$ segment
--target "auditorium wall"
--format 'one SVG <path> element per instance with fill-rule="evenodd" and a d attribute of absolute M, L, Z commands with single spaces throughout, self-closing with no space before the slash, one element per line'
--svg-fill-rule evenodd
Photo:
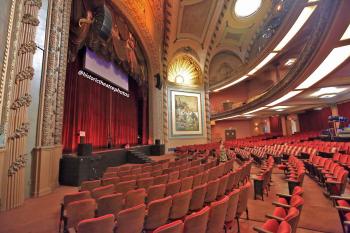
<path fill-rule="evenodd" d="M 217 141 L 220 139 L 225 139 L 225 130 L 232 129 L 236 130 L 236 139 L 241 138 L 250 137 L 254 135 L 253 122 L 250 120 L 225 120 L 223 121 L 217 121 L 214 123 L 216 124 L 211 126 L 212 137 L 212 141 Z"/>

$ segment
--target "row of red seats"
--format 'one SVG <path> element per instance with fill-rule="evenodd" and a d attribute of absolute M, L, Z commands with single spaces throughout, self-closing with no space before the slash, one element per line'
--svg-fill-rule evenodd
<path fill-rule="evenodd" d="M 268 193 L 270 188 L 270 184 L 272 173 L 272 172 L 274 165 L 274 160 L 272 156 L 269 157 L 269 158 L 264 161 L 261 165 L 260 169 L 256 176 L 253 178 L 254 184 L 254 198 L 255 200 L 257 196 L 261 196 L 262 200 L 264 200 L 264 194 L 265 192 L 268 197 Z"/>
<path fill-rule="evenodd" d="M 208 185 L 207 189 L 212 191 L 213 187 L 226 187 L 224 184 L 233 184 L 235 177 L 239 177 L 239 179 L 243 178 L 243 179 L 247 180 L 247 176 L 249 176 L 248 167 L 250 171 L 250 166 L 251 165 L 247 164 L 246 165 L 242 167 L 242 168 L 235 172 L 231 172 L 230 175 L 227 175 L 220 178 L 222 179 L 217 179 L 214 181 L 210 182 L 209 181 L 207 185 Z M 108 194 L 104 193 L 104 196 L 96 195 L 98 196 L 94 195 L 92 196 L 94 197 L 101 201 L 107 197 L 105 196 L 116 196 L 113 194 Z M 134 200 L 139 200 L 143 199 L 144 201 L 144 197 L 145 196 L 141 195 L 141 198 L 135 198 L 135 194 L 134 196 L 132 204 L 134 205 L 138 204 L 138 202 Z M 137 190 L 133 193 L 143 193 L 142 190 Z M 205 187 L 195 187 L 194 190 L 201 188 L 201 190 L 205 189 L 203 188 Z M 65 203 L 64 206 L 70 206 L 70 203 Z M 181 196 L 179 192 L 178 194 L 174 194 L 174 196 L 178 196 L 177 195 Z M 186 192 L 190 191 L 192 195 L 192 190 L 188 190 L 184 192 Z M 70 226 L 71 225 L 67 222 L 66 226 Z M 75 213 L 74 216 L 80 216 Z M 71 219 L 75 220 L 77 219 L 73 217 Z M 164 190 L 165 192 L 165 186 L 163 183 Z M 215 198 L 218 196 L 214 194 Z M 193 199 L 197 201 L 198 198 Z M 153 201 L 149 202 L 147 203 L 149 204 Z M 101 210 L 96 212 L 101 212 L 102 214 Z M 157 193 L 160 194 L 159 190 Z M 125 202 L 128 203 L 127 199 Z M 105 204 L 104 206 L 109 206 Z M 207 194 L 204 196 L 207 197 Z M 209 197 L 211 196 L 208 193 Z M 226 192 L 226 188 L 224 189 Z M 119 194 L 119 196 L 121 195 L 123 194 Z M 100 189 L 102 188 L 97 188 Z"/>
<path fill-rule="evenodd" d="M 294 233 L 296 232 L 303 205 L 304 205 L 304 201 L 302 197 L 304 190 L 299 186 L 295 186 L 293 191 L 290 195 L 286 194 L 277 194 L 278 198 L 277 202 L 272 203 L 276 206 L 272 215 L 267 213 L 266 217 L 269 219 L 260 227 L 252 227 L 255 231 L 263 233 L 269 232 L 276 233 Z"/>

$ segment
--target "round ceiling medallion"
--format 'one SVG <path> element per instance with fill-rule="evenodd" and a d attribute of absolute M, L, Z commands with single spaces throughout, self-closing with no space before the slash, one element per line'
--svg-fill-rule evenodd
<path fill-rule="evenodd" d="M 261 6 L 262 0 L 237 0 L 234 7 L 234 12 L 236 16 L 241 17 L 247 17 L 253 15 Z"/>

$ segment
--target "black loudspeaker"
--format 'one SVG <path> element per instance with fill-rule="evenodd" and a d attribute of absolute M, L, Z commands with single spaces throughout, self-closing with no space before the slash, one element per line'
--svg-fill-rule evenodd
<path fill-rule="evenodd" d="M 160 90 L 162 89 L 162 80 L 160 74 L 159 73 L 154 76 L 155 78 L 155 83 L 157 84 L 154 86 Z"/>
<path fill-rule="evenodd" d="M 160 145 L 160 139 L 155 139 L 155 145 Z"/>
<path fill-rule="evenodd" d="M 92 144 L 78 144 L 77 155 L 80 156 L 91 156 L 92 152 Z"/>

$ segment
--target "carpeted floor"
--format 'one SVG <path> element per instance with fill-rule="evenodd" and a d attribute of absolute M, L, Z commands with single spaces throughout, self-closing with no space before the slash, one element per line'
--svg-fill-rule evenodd
<path fill-rule="evenodd" d="M 60 202 L 65 194 L 76 191 L 78 188 L 61 186 L 51 194 L 38 198 L 34 198 L 26 200 L 24 205 L 18 208 L 8 211 L 0 213 L 0 233 L 49 233 L 58 232 Z M 341 233 L 342 231 L 337 212 L 330 202 L 322 193 L 322 189 L 312 180 L 306 176 L 304 183 L 305 194 L 304 195 L 305 203 L 302 212 L 297 233 L 323 232 L 332 233 Z M 275 169 L 272 176 L 273 183 L 268 197 L 265 197 L 265 201 L 257 200 L 253 200 L 253 189 L 251 192 L 248 204 L 250 220 L 246 220 L 245 213 L 240 221 L 241 231 L 243 233 L 255 232 L 252 229 L 253 226 L 261 226 L 265 220 L 265 214 L 273 212 L 274 207 L 271 203 L 276 199 L 276 193 L 287 193 L 287 183 L 283 180 L 284 176 L 279 170 Z M 170 154 L 165 156 L 159 157 L 157 159 L 171 158 Z M 256 168 L 254 168 L 252 173 L 256 172 Z"/>

